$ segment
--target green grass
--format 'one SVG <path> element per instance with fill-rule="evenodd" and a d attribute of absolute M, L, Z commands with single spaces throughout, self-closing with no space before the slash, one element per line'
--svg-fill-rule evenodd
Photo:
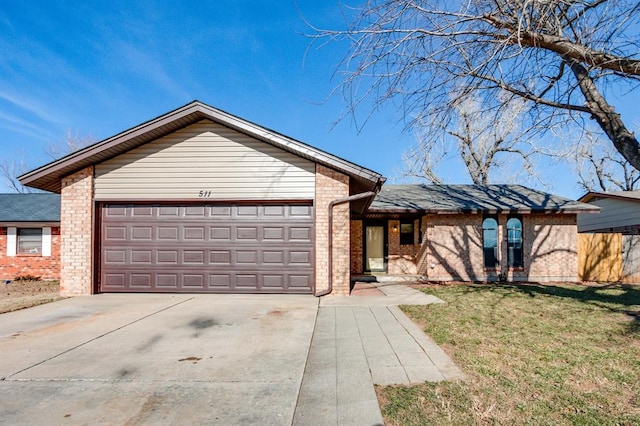
<path fill-rule="evenodd" d="M 640 286 L 616 285 L 593 287 L 570 285 L 492 285 L 475 285 L 428 286 L 422 290 L 446 301 L 446 305 L 404 306 L 403 310 L 448 352 L 467 376 L 467 380 L 460 382 L 427 383 L 415 386 L 378 387 L 378 392 L 386 423 L 391 425 L 492 424 L 555 425 L 564 424 L 587 425 L 640 425 Z"/>

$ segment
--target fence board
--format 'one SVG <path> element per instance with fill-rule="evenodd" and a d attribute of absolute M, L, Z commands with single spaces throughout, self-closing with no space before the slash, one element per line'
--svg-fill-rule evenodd
<path fill-rule="evenodd" d="M 579 279 L 585 281 L 612 282 L 617 282 L 621 280 L 623 271 L 622 250 L 622 234 L 618 233 L 607 233 L 585 234 L 578 234 L 578 265 Z"/>
<path fill-rule="evenodd" d="M 624 235 L 622 239 L 623 258 L 622 275 L 622 282 L 627 283 L 640 283 L 640 235 Z"/>

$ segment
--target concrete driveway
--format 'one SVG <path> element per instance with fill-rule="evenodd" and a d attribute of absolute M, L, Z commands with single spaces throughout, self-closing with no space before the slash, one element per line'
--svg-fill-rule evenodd
<path fill-rule="evenodd" d="M 318 299 L 312 296 L 172 295 L 108 294 L 74 298 L 0 316 L 0 424 L 291 424 L 304 371 L 317 313 Z"/>

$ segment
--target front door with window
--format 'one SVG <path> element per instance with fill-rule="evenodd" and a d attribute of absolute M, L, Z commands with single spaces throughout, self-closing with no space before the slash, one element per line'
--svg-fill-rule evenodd
<path fill-rule="evenodd" d="M 364 230 L 365 232 L 364 250 L 365 262 L 365 272 L 386 272 L 386 227 L 383 225 L 366 225 Z"/>

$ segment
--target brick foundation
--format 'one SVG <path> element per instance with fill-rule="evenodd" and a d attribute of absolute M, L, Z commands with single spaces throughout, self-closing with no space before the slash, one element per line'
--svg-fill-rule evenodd
<path fill-rule="evenodd" d="M 93 249 L 92 226 L 94 221 L 93 208 L 93 167 L 88 167 L 62 179 L 61 206 L 62 242 L 61 265 L 61 279 L 60 292 L 64 296 L 90 295 L 93 291 Z"/>

